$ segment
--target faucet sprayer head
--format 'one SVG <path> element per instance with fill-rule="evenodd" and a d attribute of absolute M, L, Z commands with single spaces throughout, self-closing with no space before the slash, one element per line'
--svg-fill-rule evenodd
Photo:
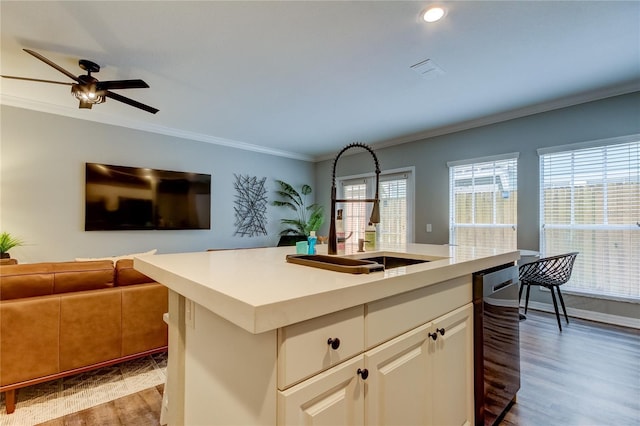
<path fill-rule="evenodd" d="M 379 204 L 379 200 L 375 199 L 377 200 L 373 202 L 373 204 L 371 216 L 369 222 L 373 224 L 377 224 L 380 223 L 380 215 Z"/>

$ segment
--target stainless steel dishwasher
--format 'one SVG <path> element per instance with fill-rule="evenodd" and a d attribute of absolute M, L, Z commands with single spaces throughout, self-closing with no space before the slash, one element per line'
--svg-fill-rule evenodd
<path fill-rule="evenodd" d="M 475 422 L 477 426 L 497 424 L 516 399 L 516 394 L 520 387 L 519 313 L 518 306 L 518 267 L 512 264 L 507 264 L 476 273 L 473 278 L 474 330 L 474 362 Z"/>

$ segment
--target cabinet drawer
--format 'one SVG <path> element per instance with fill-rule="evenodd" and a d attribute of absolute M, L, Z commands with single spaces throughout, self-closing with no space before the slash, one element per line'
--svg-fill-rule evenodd
<path fill-rule="evenodd" d="M 358 354 L 364 350 L 364 307 L 363 305 L 323 316 L 282 328 L 278 330 L 278 388 L 282 390 L 316 373 L 326 369 Z M 334 342 L 335 350 L 329 342 L 329 339 L 339 339 L 339 345 Z"/>
<path fill-rule="evenodd" d="M 405 332 L 468 303 L 472 301 L 472 276 L 468 275 L 446 281 L 433 285 L 366 304 L 365 335 L 365 345 L 367 349 L 384 342 Z"/>

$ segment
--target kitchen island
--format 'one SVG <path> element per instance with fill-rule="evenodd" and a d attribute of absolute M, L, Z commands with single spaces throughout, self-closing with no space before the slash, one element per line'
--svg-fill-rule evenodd
<path fill-rule="evenodd" d="M 519 252 L 497 249 L 411 244 L 403 247 L 384 247 L 374 253 L 356 253 L 349 256 L 397 255 L 429 261 L 367 274 L 354 275 L 287 263 L 284 258 L 295 251 L 295 247 L 282 247 L 159 255 L 135 258 L 134 267 L 169 288 L 169 358 L 167 387 L 170 425 L 250 424 L 255 425 L 295 424 L 414 424 L 473 423 L 473 369 L 472 274 L 498 265 L 513 264 L 519 257 Z M 321 254 L 327 246 L 318 246 Z"/>

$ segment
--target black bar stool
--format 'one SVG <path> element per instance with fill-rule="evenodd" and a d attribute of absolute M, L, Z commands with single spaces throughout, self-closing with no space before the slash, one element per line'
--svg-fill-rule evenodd
<path fill-rule="evenodd" d="M 530 287 L 534 285 L 545 287 L 550 290 L 557 320 L 560 332 L 562 329 L 559 312 L 555 294 L 556 290 L 560 300 L 567 324 L 569 322 L 563 298 L 559 287 L 569 281 L 578 251 L 565 254 L 542 258 L 536 261 L 519 266 L 519 277 L 521 282 L 521 286 L 519 292 L 519 300 L 521 299 L 523 288 L 527 286 L 525 306 L 525 316 L 527 312 L 530 292 Z"/>

